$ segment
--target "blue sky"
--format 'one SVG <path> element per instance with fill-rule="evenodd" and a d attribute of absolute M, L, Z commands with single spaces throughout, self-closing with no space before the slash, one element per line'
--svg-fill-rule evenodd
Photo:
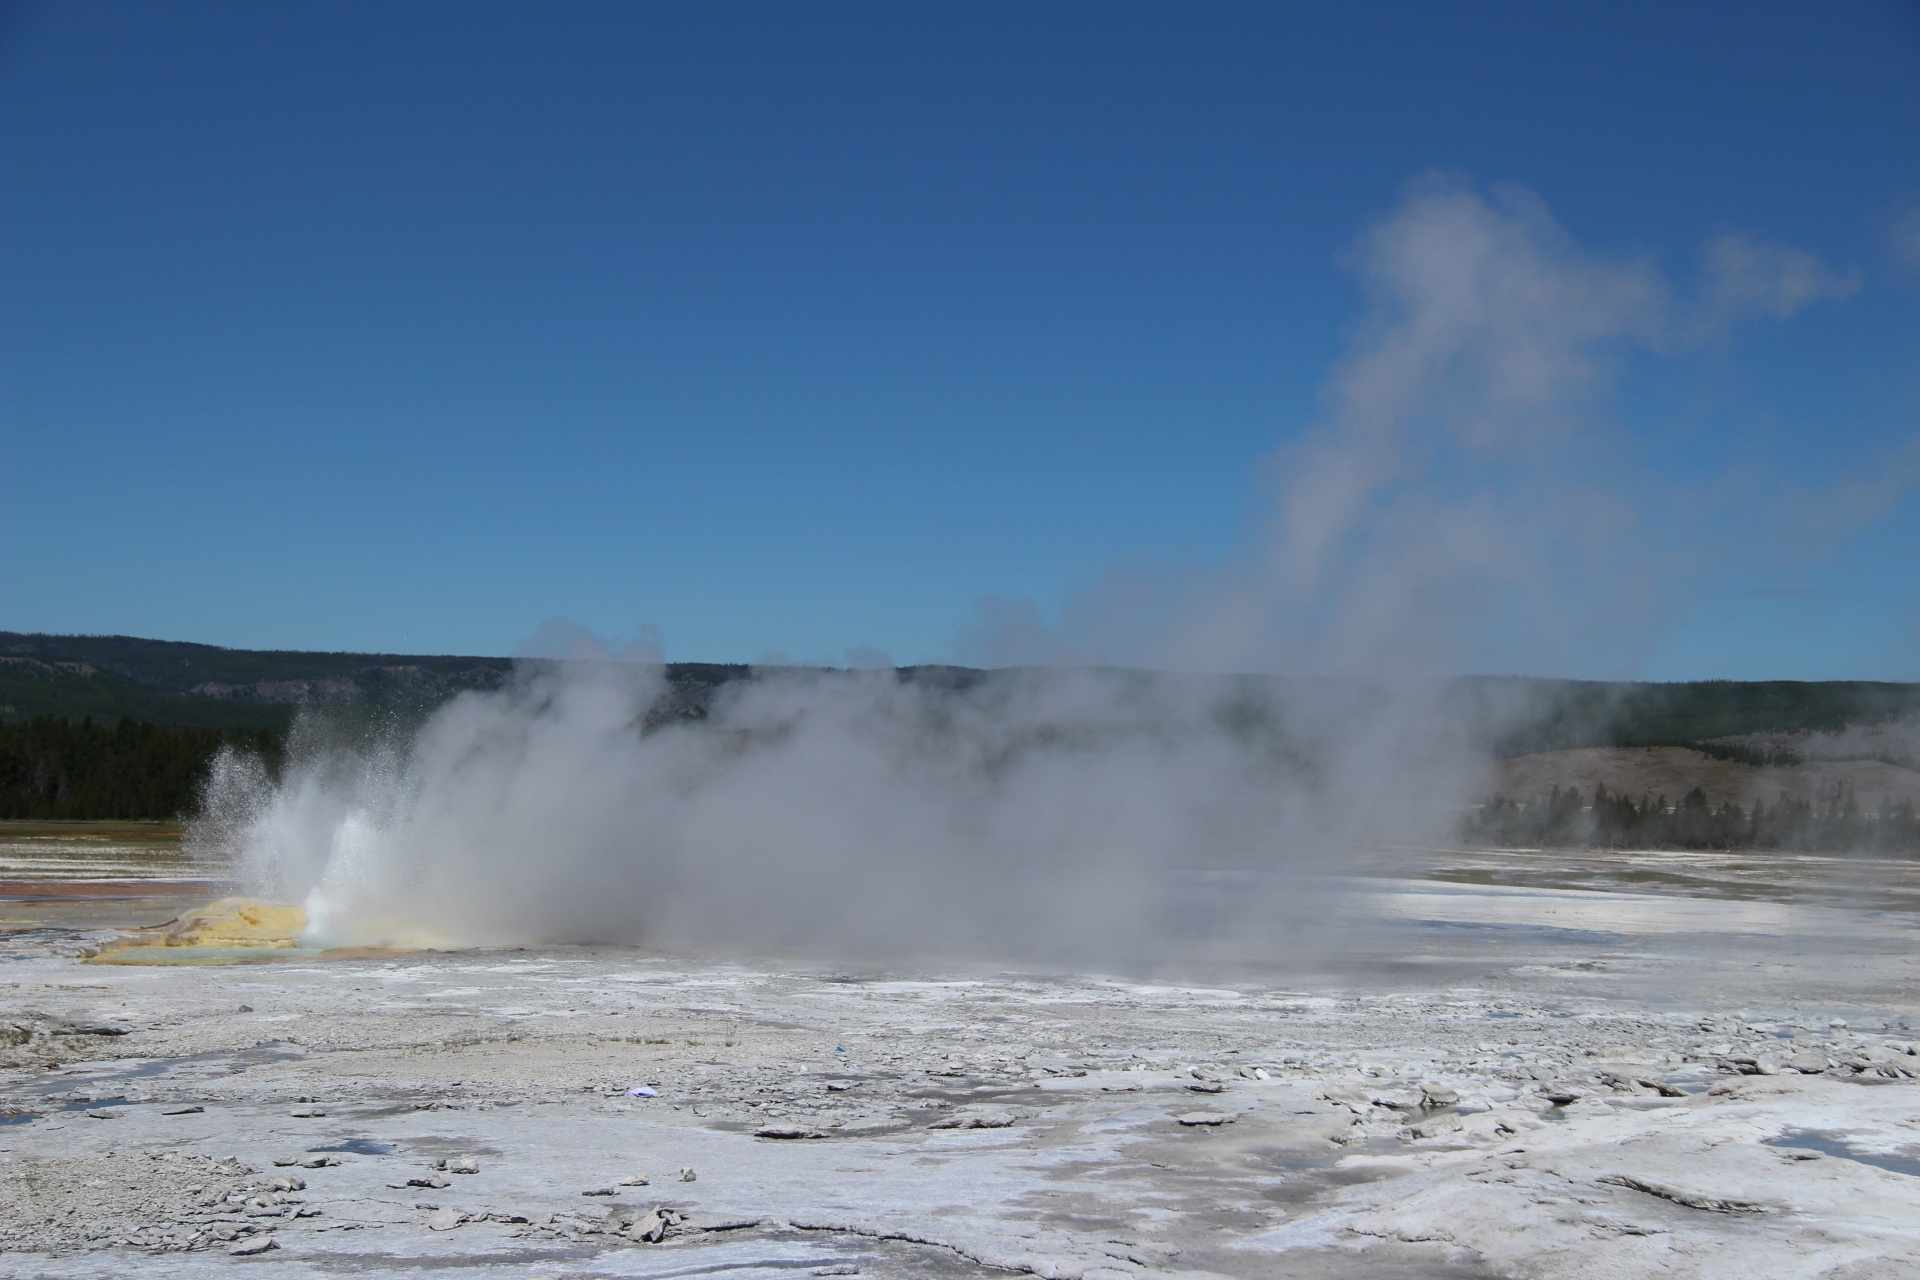
<path fill-rule="evenodd" d="M 1462 408 L 1426 460 L 1366 493 L 1340 528 L 1346 546 L 1444 593 L 1462 564 L 1408 568 L 1425 510 L 1473 490 L 1511 542 L 1537 540 L 1553 587 L 1465 563 L 1503 627 L 1447 650 L 1457 668 L 1603 676 L 1920 678 L 1920 8 L 1896 3 L 1635 5 L 437 5 L 429 4 L 9 4 L 0 40 L 0 628 L 149 635 L 252 647 L 507 653 L 556 616 L 613 637 L 657 626 L 673 659 L 1023 657 L 977 636 L 980 600 L 1027 609 L 1056 653 L 1152 659 L 1103 639 L 1115 609 L 1183 610 L 1303 499 L 1284 460 L 1350 426 L 1337 390 L 1405 299 L 1367 245 L 1438 184 L 1497 218 L 1518 218 L 1510 187 L 1544 208 L 1557 261 L 1632 265 L 1671 300 L 1568 343 L 1595 373 L 1540 412 L 1579 419 L 1554 456 L 1505 472 Z M 1613 535 L 1549 526 L 1561 488 L 1622 509 Z M 1207 646 L 1226 665 L 1312 665 L 1340 627 L 1310 646 Z M 1758 293 L 1732 298 L 1712 251 L 1761 245 Z M 1603 618 L 1579 644 L 1542 636 L 1584 607 Z M 1306 612 L 1355 618 L 1353 601 L 1315 595 Z M 1140 595 L 1113 588 L 1139 571 L 1164 584 Z"/>

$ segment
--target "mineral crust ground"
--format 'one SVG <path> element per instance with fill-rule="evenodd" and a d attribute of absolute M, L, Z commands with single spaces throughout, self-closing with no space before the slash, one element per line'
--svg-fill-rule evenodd
<path fill-rule="evenodd" d="M 613 948 L 429 953 L 223 965 L 86 965 L 110 924 L 155 925 L 174 913 L 184 873 L 161 857 L 152 884 L 94 851 L 87 874 L 63 878 L 44 856 L 0 900 L 0 1275 L 198 1277 L 257 1267 L 282 1277 L 1050 1276 L 1443 1277 L 1815 1277 L 1880 1280 L 1920 1275 L 1920 868 L 1907 864 L 1717 855 L 1432 851 L 1383 855 L 1351 888 L 1379 932 L 1328 971 L 1180 980 L 925 969 L 845 972 L 744 965 Z"/>

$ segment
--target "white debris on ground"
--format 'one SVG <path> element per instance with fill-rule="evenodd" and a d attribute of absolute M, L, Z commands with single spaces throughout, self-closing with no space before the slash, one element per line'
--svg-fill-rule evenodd
<path fill-rule="evenodd" d="M 1920 1274 L 1920 952 L 1914 912 L 1828 902 L 1735 903 L 1720 922 L 1766 917 L 1766 933 L 1675 927 L 1717 905 L 1680 886 L 1525 888 L 1419 879 L 1391 886 L 1391 913 L 1410 920 L 1376 970 L 1277 985 L 1248 976 L 1190 987 L 1091 977 L 777 972 L 604 949 L 484 952 L 202 967 L 82 966 L 57 930 L 9 935 L 0 993 L 0 1272 L 40 1277 L 204 1275 L 242 1264 L 280 1275 L 660 1276 L 694 1273 L 950 1276 L 997 1269 L 1074 1280 L 1183 1275 L 1326 1277 L 1798 1277 L 1863 1280 Z"/>

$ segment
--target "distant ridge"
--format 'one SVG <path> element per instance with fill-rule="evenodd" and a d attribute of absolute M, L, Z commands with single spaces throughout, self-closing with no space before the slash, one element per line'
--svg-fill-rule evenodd
<path fill-rule="evenodd" d="M 515 662 L 506 657 L 229 649 L 212 645 L 124 636 L 82 636 L 0 631 L 0 722 L 16 722 L 44 714 L 109 721 L 124 717 L 164 725 L 284 730 L 301 704 L 426 709 L 462 691 L 494 689 L 505 683 Z M 713 687 L 752 673 L 745 664 L 673 663 L 666 666 L 671 689 L 665 710 L 670 714 L 702 713 Z"/>
<path fill-rule="evenodd" d="M 1500 757 L 1582 747 L 1682 745 L 1781 735 L 1836 732 L 1846 728 L 1920 718 L 1920 684 L 1865 681 L 1771 681 L 1609 682 L 1507 677 L 1466 677 L 1450 682 L 1449 699 L 1465 722 L 1487 727 L 1483 742 Z M 1526 716 L 1500 715 L 1499 707 L 1528 706 Z"/>
<path fill-rule="evenodd" d="M 113 720 L 121 716 L 162 724 L 283 729 L 297 704 L 311 702 L 413 706 L 435 703 L 464 689 L 496 687 L 505 680 L 512 663 L 505 658 L 240 650 L 202 644 L 121 636 L 72 636 L 0 632 L 0 719 L 15 721 L 41 714 Z"/>
<path fill-rule="evenodd" d="M 499 689 L 512 677 L 513 661 L 499 657 L 242 650 L 121 636 L 61 636 L 0 632 L 0 818 L 39 820 L 164 820 L 190 812 L 210 760 L 224 744 L 257 753 L 274 769 L 289 747 L 289 728 L 301 706 L 317 707 L 336 731 L 359 723 L 404 734 L 430 710 L 462 692 Z M 1835 790 L 1920 800 L 1920 685 L 1872 682 L 1694 682 L 1669 684 L 1476 677 L 1450 680 L 1436 690 L 1444 730 L 1502 759 L 1495 791 L 1574 807 L 1603 780 L 1610 794 L 1678 794 L 1698 786 L 1706 803 L 1749 805 L 1758 786 L 1772 803 L 1787 794 L 1832 808 Z M 1020 698 L 1054 675 L 1109 682 L 1117 705 L 1150 688 L 1145 705 L 1190 705 L 1226 728 L 1285 725 L 1294 699 L 1333 696 L 1360 708 L 1391 693 L 1373 682 L 1300 680 L 1266 676 L 1215 676 L 1106 668 L 1067 673 L 923 666 L 884 672 L 802 672 L 830 680 L 896 680 L 928 692 L 937 718 L 940 693 Z M 706 719 L 722 686 L 758 674 L 743 664 L 672 663 L 665 668 L 666 686 L 644 716 L 643 729 Z M 1871 767 L 1835 768 L 1842 761 L 1873 761 Z"/>
<path fill-rule="evenodd" d="M 17 722 L 42 714 L 109 721 L 124 717 L 164 725 L 284 730 L 301 704 L 427 709 L 463 691 L 497 688 L 508 680 L 514 661 L 504 657 L 227 649 L 212 645 L 121 636 L 74 636 L 0 631 L 0 721 Z M 1920 684 L 1855 681 L 1773 681 L 1615 682 L 1484 676 L 1449 680 L 1445 701 L 1484 744 L 1502 757 L 1573 747 L 1678 744 L 1760 735 L 1834 731 L 1848 726 L 1920 718 Z M 669 691 L 654 714 L 660 718 L 700 718 L 720 685 L 754 674 L 745 664 L 668 663 Z M 993 672 L 951 666 L 901 668 L 897 678 L 925 685 L 963 687 L 994 678 Z M 1159 678 L 1205 682 L 1211 677 L 1166 676 Z M 1265 684 L 1266 677 L 1232 677 Z"/>

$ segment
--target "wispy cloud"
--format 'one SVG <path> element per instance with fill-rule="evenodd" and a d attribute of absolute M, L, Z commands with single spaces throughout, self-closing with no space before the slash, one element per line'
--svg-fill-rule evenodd
<path fill-rule="evenodd" d="M 1743 233 L 1732 233 L 1710 240 L 1703 253 L 1703 286 L 1695 321 L 1698 336 L 1708 336 L 1750 316 L 1784 320 L 1815 301 L 1843 299 L 1859 291 L 1861 280 L 1858 270 L 1836 271 L 1810 252 Z"/>
<path fill-rule="evenodd" d="M 1901 260 L 1910 265 L 1920 267 L 1920 205 L 1916 205 L 1897 218 L 1889 233 L 1889 243 Z"/>

